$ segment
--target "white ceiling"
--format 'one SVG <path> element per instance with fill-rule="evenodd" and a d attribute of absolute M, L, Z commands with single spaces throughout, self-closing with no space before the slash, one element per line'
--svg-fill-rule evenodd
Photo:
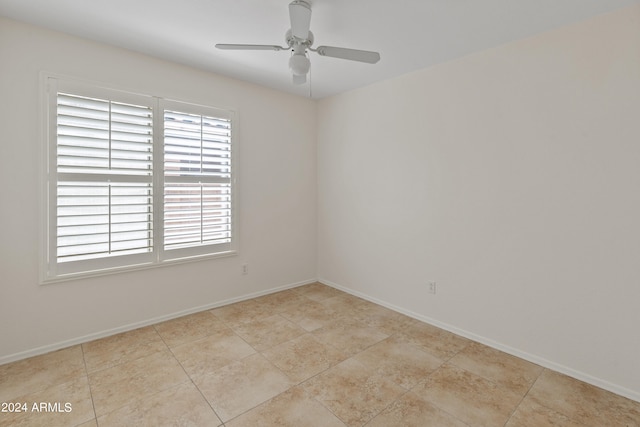
<path fill-rule="evenodd" d="M 311 30 L 315 36 L 314 46 L 327 45 L 377 51 L 381 53 L 381 61 L 374 65 L 311 55 L 311 77 L 313 98 L 320 98 L 362 86 L 523 38 L 639 2 L 633 0 L 310 0 L 312 7 Z M 276 44 L 285 46 L 284 35 L 289 26 L 288 0 L 0 0 L 0 15 L 184 64 L 296 94 L 309 96 L 309 86 L 293 86 L 288 68 L 289 51 L 224 51 L 213 48 L 216 43 Z"/>

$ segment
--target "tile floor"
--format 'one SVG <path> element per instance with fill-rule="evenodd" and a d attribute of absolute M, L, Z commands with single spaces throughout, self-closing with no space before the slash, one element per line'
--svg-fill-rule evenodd
<path fill-rule="evenodd" d="M 0 413 L 0 426 L 226 426 L 230 427 L 289 426 L 359 426 L 376 427 L 403 426 L 505 426 L 510 427 L 533 426 L 640 426 L 640 404 L 415 320 L 321 284 L 317 283 L 203 312 L 9 364 L 0 366 L 0 402 L 27 403 L 27 413 Z M 34 402 L 52 403 L 54 411 L 33 411 Z"/>

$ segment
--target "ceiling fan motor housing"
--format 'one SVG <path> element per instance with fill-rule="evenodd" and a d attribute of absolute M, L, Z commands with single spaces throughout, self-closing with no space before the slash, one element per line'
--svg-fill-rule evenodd
<path fill-rule="evenodd" d="M 291 28 L 286 32 L 285 37 L 286 43 L 289 47 L 293 49 L 297 46 L 303 46 L 306 48 L 310 47 L 313 43 L 314 39 L 314 34 L 310 31 L 308 31 L 308 35 L 306 39 L 301 39 L 297 37 L 293 36 Z"/>

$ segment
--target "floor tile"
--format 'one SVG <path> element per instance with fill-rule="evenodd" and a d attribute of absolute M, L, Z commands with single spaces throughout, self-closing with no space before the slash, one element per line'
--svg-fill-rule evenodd
<path fill-rule="evenodd" d="M 11 399 L 12 402 L 19 402 L 26 403 L 27 412 L 15 413 L 0 413 L 0 427 L 19 426 L 46 427 L 60 425 L 66 425 L 75 426 L 95 418 L 87 376 L 82 376 L 75 380 L 48 388 L 43 390 Z M 40 406 L 43 402 L 46 406 Z"/>
<path fill-rule="evenodd" d="M 289 378 L 260 354 L 255 354 L 239 361 L 235 362 L 207 375 L 195 377 L 194 381 L 197 386 L 223 422 L 228 421 L 283 392 L 293 385 Z"/>
<path fill-rule="evenodd" d="M 321 343 L 310 334 L 306 334 L 297 338 L 278 345 L 264 352 L 262 354 L 283 372 L 295 383 L 299 383 L 337 364 L 346 358 L 344 353 L 328 345 Z"/>
<path fill-rule="evenodd" d="M 516 357 L 478 343 L 471 343 L 448 362 L 490 380 L 504 387 L 521 396 L 525 395 L 538 377 L 542 373 L 543 368 L 537 365 Z"/>
<path fill-rule="evenodd" d="M 349 355 L 353 355 L 367 348 L 376 343 L 386 339 L 389 335 L 356 320 L 347 318 L 339 318 L 323 327 L 312 332 L 317 339 L 322 342 L 333 346 Z"/>
<path fill-rule="evenodd" d="M 387 379 L 369 370 L 359 362 L 352 358 L 346 360 L 302 384 L 304 389 L 320 402 L 348 426 L 361 426 L 369 421 L 401 395 L 407 391 Z"/>
<path fill-rule="evenodd" d="M 83 427 L 166 425 L 182 426 L 275 427 L 289 426 L 366 427 L 482 427 L 640 427 L 640 402 L 635 402 L 472 341 L 318 282 L 187 316 L 12 363 L 0 365 L 0 402 L 28 402 L 29 413 L 0 414 L 0 427 L 29 426 L 60 426 Z M 33 403 L 48 403 L 47 412 L 34 412 Z M 66 409 L 65 403 L 71 404 L 73 412 L 57 412 Z"/>
<path fill-rule="evenodd" d="M 400 427 L 468 427 L 468 425 L 459 420 L 450 414 L 423 400 L 413 393 L 408 392 L 389 406 L 366 425 L 366 427 L 391 427 L 395 426 Z"/>
<path fill-rule="evenodd" d="M 277 314 L 272 316 L 237 325 L 232 327 L 235 332 L 249 344 L 258 351 L 262 351 L 284 342 L 295 338 L 305 333 L 305 330 L 280 315 Z"/>
<path fill-rule="evenodd" d="M 275 311 L 267 306 L 258 303 L 254 300 L 248 300 L 224 306 L 210 310 L 210 312 L 229 326 L 236 326 L 248 322 L 257 320 L 274 315 Z"/>
<path fill-rule="evenodd" d="M 320 328 L 334 321 L 337 313 L 333 310 L 318 302 L 311 300 L 306 300 L 306 301 L 293 307 L 287 309 L 281 312 L 280 315 L 296 324 L 307 331 L 312 331 Z"/>
<path fill-rule="evenodd" d="M 321 404 L 311 397 L 301 388 L 295 387 L 262 404 L 225 424 L 228 427 L 343 427 L 346 425 Z"/>
<path fill-rule="evenodd" d="M 539 404 L 560 413 L 584 426 L 602 426 L 613 427 L 624 426 L 640 427 L 640 402 L 635 402 L 559 373 L 545 369 L 526 396 Z"/>
<path fill-rule="evenodd" d="M 314 283 L 312 284 L 306 285 L 296 288 L 296 291 L 302 295 L 308 298 L 316 301 L 320 301 L 339 295 L 343 294 L 343 292 L 336 289 L 320 283 Z"/>
<path fill-rule="evenodd" d="M 404 315 L 393 311 L 384 307 L 373 304 L 370 304 L 357 310 L 353 316 L 355 319 L 359 320 L 368 325 L 390 335 L 403 330 L 415 322 L 415 320 Z"/>
<path fill-rule="evenodd" d="M 163 322 L 155 325 L 155 329 L 169 347 L 174 347 L 178 345 L 205 337 L 222 329 L 227 329 L 226 325 L 210 311 L 204 311 Z"/>
<path fill-rule="evenodd" d="M 113 411 L 132 402 L 136 401 L 189 380 L 183 369 L 170 352 L 166 350 L 129 362 L 89 374 L 89 380 L 96 413 L 98 417 Z"/>
<path fill-rule="evenodd" d="M 156 331 L 153 326 L 148 326 L 82 344 L 85 359 L 88 372 L 93 372 L 138 359 L 160 351 L 167 350 L 166 345 Z"/>
<path fill-rule="evenodd" d="M 440 359 L 447 360 L 459 352 L 472 342 L 467 339 L 423 322 L 415 320 L 404 328 L 398 334 L 410 342 L 418 346 Z"/>
<path fill-rule="evenodd" d="M 116 410 L 98 418 L 99 427 L 124 426 L 148 427 L 167 426 L 214 427 L 223 424 L 192 382 L 186 382 L 143 399 L 139 401 Z"/>
<path fill-rule="evenodd" d="M 395 337 L 389 337 L 359 353 L 353 357 L 369 369 L 403 387 L 408 390 L 413 387 L 421 381 L 423 381 L 436 369 L 443 363 L 441 360 L 415 346 Z"/>
<path fill-rule="evenodd" d="M 253 348 L 231 330 L 227 328 L 201 339 L 177 346 L 171 350 L 190 377 L 207 374 L 248 356 L 253 354 L 257 351 Z"/>
<path fill-rule="evenodd" d="M 451 414 L 455 414 L 458 419 L 470 425 L 492 427 L 504 425 L 522 398 L 490 381 L 455 366 L 445 364 L 437 370 L 423 383 L 415 387 L 412 391 L 428 402 Z"/>
<path fill-rule="evenodd" d="M 279 313 L 286 310 L 297 307 L 299 305 L 309 301 L 309 299 L 292 289 L 267 295 L 254 299 L 255 302 L 264 309 L 274 313 Z"/>
<path fill-rule="evenodd" d="M 371 303 L 361 298 L 343 292 L 319 301 L 321 304 L 343 315 L 348 315 L 350 316 L 363 310 L 369 307 Z"/>
<path fill-rule="evenodd" d="M 0 402 L 9 402 L 13 398 L 45 389 L 52 386 L 72 381 L 86 375 L 85 366 L 80 345 L 71 347 L 0 366 Z"/>
<path fill-rule="evenodd" d="M 539 427 L 583 427 L 583 425 L 578 423 L 559 413 L 536 403 L 533 399 L 525 398 L 511 417 L 505 427 L 528 427 L 532 426 Z"/>

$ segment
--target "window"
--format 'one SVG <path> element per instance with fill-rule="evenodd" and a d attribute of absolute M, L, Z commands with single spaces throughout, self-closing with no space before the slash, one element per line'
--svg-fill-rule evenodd
<path fill-rule="evenodd" d="M 230 111 L 84 85 L 47 76 L 46 89 L 47 106 L 46 241 L 43 282 L 128 268 L 149 266 L 210 256 L 234 254 L 236 249 L 234 156 L 235 144 L 232 137 L 234 113 Z"/>

